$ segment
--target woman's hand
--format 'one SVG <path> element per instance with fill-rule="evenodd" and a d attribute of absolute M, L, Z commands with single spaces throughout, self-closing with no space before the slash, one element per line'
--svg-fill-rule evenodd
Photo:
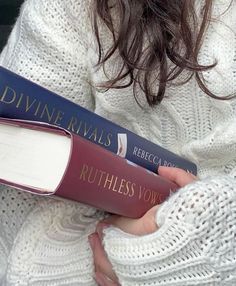
<path fill-rule="evenodd" d="M 119 228 L 125 232 L 136 235 L 145 235 L 156 231 L 158 228 L 155 221 L 155 215 L 157 211 L 159 206 L 154 206 L 142 217 L 138 219 L 133 219 L 114 215 L 99 223 L 95 233 L 89 236 L 89 240 L 93 253 L 94 258 L 95 274 L 95 279 L 99 286 L 115 286 L 119 285 L 118 279 L 115 273 L 112 268 L 112 266 L 108 259 L 101 243 L 103 234 L 103 227 L 114 226 Z M 174 182 L 181 187 L 183 187 L 197 179 L 195 176 L 182 170 L 177 168 L 163 167 L 159 167 L 158 174 Z"/>

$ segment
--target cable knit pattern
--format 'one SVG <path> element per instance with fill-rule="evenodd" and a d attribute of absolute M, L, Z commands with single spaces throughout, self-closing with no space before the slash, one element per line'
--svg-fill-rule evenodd
<path fill-rule="evenodd" d="M 95 222 L 99 219 L 99 215 L 96 215 L 96 211 L 86 206 L 77 204 L 54 201 L 50 200 L 40 204 L 29 214 L 20 232 L 15 241 L 9 260 L 9 268 L 7 280 L 9 285 L 24 285 L 23 280 L 26 285 L 96 285 L 93 281 L 93 272 L 92 255 L 87 238 L 90 233 L 94 232 L 95 228 Z"/>
<path fill-rule="evenodd" d="M 217 101 L 204 94 L 199 88 L 194 78 L 186 84 L 169 86 L 164 99 L 161 104 L 154 109 L 146 106 L 144 94 L 140 91 L 138 96 L 143 108 L 139 107 L 134 99 L 132 86 L 122 90 L 113 89 L 105 92 L 95 87 L 117 71 L 121 63 L 115 56 L 107 63 L 105 75 L 103 69 L 94 68 L 98 56 L 96 41 L 92 31 L 90 12 L 90 1 L 79 0 L 26 0 L 6 46 L 0 56 L 0 64 L 85 107 L 133 131 L 138 134 L 179 154 L 193 161 L 198 165 L 200 181 L 185 187 L 171 197 L 158 211 L 156 221 L 161 228 L 153 234 L 139 237 L 125 233 L 115 228 L 108 228 L 105 233 L 104 245 L 122 285 L 160 285 L 183 286 L 187 285 L 232 286 L 236 285 L 236 197 L 236 100 L 226 101 Z M 92 255 L 88 244 L 87 235 L 94 231 L 96 222 L 104 217 L 103 213 L 87 206 L 63 200 L 38 197 L 1 186 L 0 191 L 0 284 L 4 286 L 21 286 L 94 285 Z M 208 87 L 220 97 L 236 92 L 236 1 L 232 1 L 231 7 L 225 12 L 231 0 L 214 0 L 213 20 L 210 24 L 200 51 L 199 60 L 203 65 L 210 64 L 217 58 L 217 66 L 204 74 Z M 109 48 L 112 39 L 106 27 L 100 26 L 102 42 L 105 49 Z M 116 14 L 115 8 L 113 12 L 115 18 Z M 185 78 L 184 72 L 180 77 Z"/>

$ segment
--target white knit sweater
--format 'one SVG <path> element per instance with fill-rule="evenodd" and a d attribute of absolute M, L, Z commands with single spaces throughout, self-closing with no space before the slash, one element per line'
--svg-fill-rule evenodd
<path fill-rule="evenodd" d="M 121 90 L 110 90 L 104 93 L 91 87 L 107 79 L 102 70 L 95 70 L 94 65 L 97 59 L 95 38 L 92 32 L 88 0 L 27 0 L 23 6 L 19 17 L 8 42 L 0 57 L 0 64 L 84 106 L 156 143 L 161 145 L 193 161 L 198 165 L 200 181 L 186 186 L 164 203 L 156 215 L 156 220 L 161 229 L 152 234 L 138 237 L 113 228 L 106 229 L 104 242 L 105 248 L 122 285 L 163 285 L 167 286 L 202 285 L 236 286 L 236 100 L 228 101 L 215 100 L 204 94 L 193 79 L 185 85 L 168 87 L 165 99 L 154 110 L 145 105 L 142 110 L 133 98 L 132 87 Z M 94 285 L 92 256 L 87 237 L 94 229 L 96 222 L 103 217 L 102 213 L 90 207 L 72 202 L 53 199 L 45 199 L 4 187 L 0 187 L 0 285 L 24 286 Z M 217 59 L 218 63 L 215 68 L 204 73 L 209 88 L 221 97 L 236 92 L 236 2 L 223 14 L 230 0 L 215 0 L 213 15 L 216 19 L 209 26 L 199 57 L 201 63 L 207 65 Z M 115 73 L 120 63 L 117 58 L 107 64 L 107 74 Z M 105 48 L 109 47 L 111 39 L 106 28 L 101 26 L 103 44 Z M 139 97 L 141 102 L 146 103 L 141 91 Z"/>

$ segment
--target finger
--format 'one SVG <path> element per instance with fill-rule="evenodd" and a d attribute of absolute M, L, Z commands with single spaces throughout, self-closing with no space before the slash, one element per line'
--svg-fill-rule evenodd
<path fill-rule="evenodd" d="M 140 229 L 141 225 L 140 221 L 137 219 L 135 219 L 119 216 L 114 215 L 97 224 L 96 230 L 98 233 L 100 238 L 102 239 L 103 233 L 104 225 L 112 225 L 122 230 L 131 234 L 138 234 Z"/>
<path fill-rule="evenodd" d="M 160 166 L 158 169 L 158 174 L 163 177 L 170 180 L 175 183 L 181 187 L 183 187 L 188 184 L 193 182 L 193 181 L 197 180 L 197 177 L 190 173 L 188 173 L 185 171 L 179 168 L 169 167 Z"/>
<path fill-rule="evenodd" d="M 98 222 L 96 230 L 98 233 L 100 238 L 102 239 L 103 233 L 103 229 L 109 225 L 112 225 L 119 228 L 125 232 L 136 235 L 143 235 L 151 233 L 157 230 L 158 227 L 155 221 L 155 215 L 157 211 L 159 206 L 157 205 L 150 209 L 150 210 L 146 212 L 144 216 L 138 219 L 135 219 L 113 215 L 99 223 Z"/>
<path fill-rule="evenodd" d="M 94 262 L 95 272 L 99 272 L 102 273 L 110 279 L 115 282 L 119 281 L 118 280 L 117 277 L 112 269 L 112 266 L 109 260 L 108 259 L 106 254 L 104 250 L 101 242 L 97 233 L 95 233 L 89 236 L 89 241 L 93 254 Z"/>
<path fill-rule="evenodd" d="M 109 279 L 111 278 L 106 277 L 103 273 L 97 272 L 95 274 L 95 279 L 98 285 L 101 286 L 117 286 L 121 285 L 117 283 L 119 282 L 115 282 L 111 280 Z"/>

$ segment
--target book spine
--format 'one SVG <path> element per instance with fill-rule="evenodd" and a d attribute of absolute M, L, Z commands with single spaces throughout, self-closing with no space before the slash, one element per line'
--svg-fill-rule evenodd
<path fill-rule="evenodd" d="M 54 93 L 0 66 L 0 116 L 5 117 L 44 122 L 65 128 L 69 131 L 81 136 L 96 144 L 149 170 L 156 172 L 160 165 L 167 166 L 178 167 L 197 175 L 197 168 L 195 164 L 163 148 L 104 118 Z"/>
<path fill-rule="evenodd" d="M 56 196 L 84 203 L 114 214 L 135 218 L 141 217 L 152 207 L 163 202 L 174 192 L 179 188 L 176 184 L 150 171 L 112 153 L 101 147 L 59 127 L 37 122 L 21 120 L 8 119 L 0 117 L 0 124 L 9 125 L 14 125 L 15 127 L 32 129 L 35 132 L 45 132 L 52 133 L 70 138 L 70 153 L 67 164 L 59 183 L 53 190 L 46 187 L 41 188 L 37 185 L 32 185 L 20 183 L 19 177 L 22 173 L 18 173 L 17 184 L 12 175 L 12 181 L 7 181 L 3 171 L 0 175 L 0 183 L 11 186 L 15 188 L 35 194 L 45 196 Z M 11 161 L 16 155 L 10 152 L 4 156 L 11 156 Z M 17 151 L 19 142 L 16 139 L 14 143 Z M 31 169 L 34 170 L 36 163 L 31 163 Z M 17 162 L 23 170 L 23 162 Z M 41 161 L 41 164 L 48 164 L 45 157 L 45 161 Z M 50 178 L 53 178 L 53 170 Z M 40 164 L 37 161 L 36 165 Z"/>
<path fill-rule="evenodd" d="M 88 204 L 114 214 L 135 218 L 141 217 L 152 207 L 163 202 L 174 192 L 179 188 L 176 184 L 154 173 L 112 153 L 78 136 L 72 136 L 73 146 L 70 160 L 65 174 L 57 190 L 54 194 L 58 196 Z"/>

